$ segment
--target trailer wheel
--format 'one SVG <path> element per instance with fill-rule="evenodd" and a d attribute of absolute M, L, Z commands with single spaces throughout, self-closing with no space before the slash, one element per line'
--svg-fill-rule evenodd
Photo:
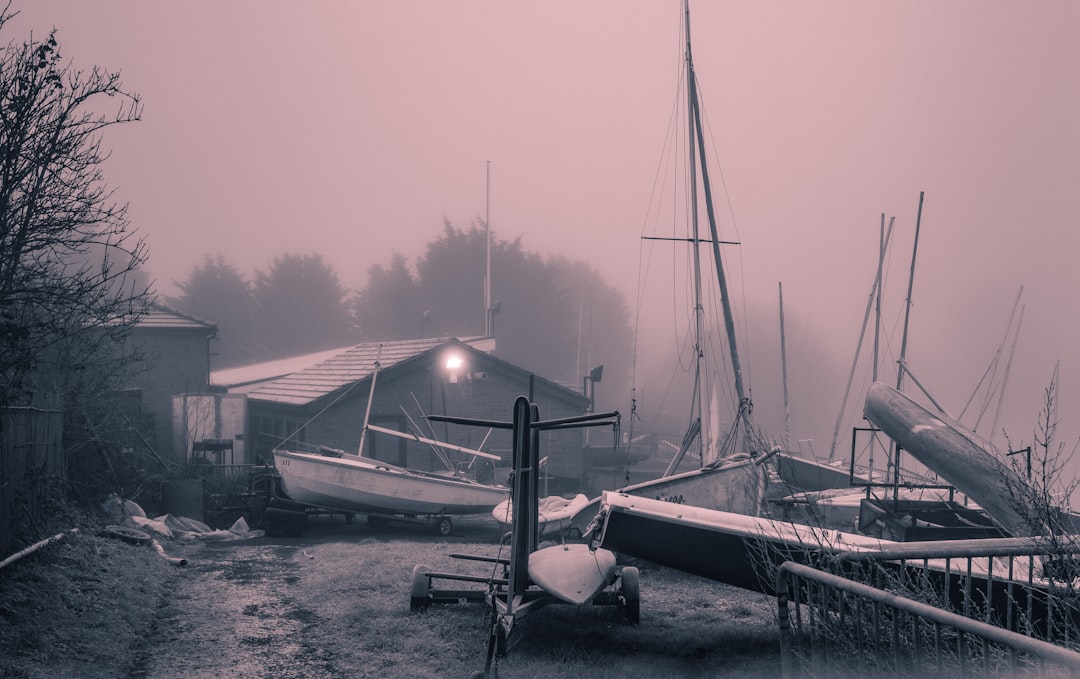
<path fill-rule="evenodd" d="M 427 574 L 429 567 L 421 564 L 414 566 L 412 577 L 412 584 L 410 602 L 410 611 L 415 612 L 419 612 L 427 609 L 430 604 L 430 579 Z"/>
<path fill-rule="evenodd" d="M 435 522 L 435 529 L 438 535 L 445 537 L 451 535 L 453 528 L 453 521 L 448 517 L 438 517 Z"/>
<path fill-rule="evenodd" d="M 629 623 L 637 625 L 640 621 L 640 595 L 639 572 L 636 567 L 627 566 L 622 569 L 620 577 L 620 584 L 617 601 L 617 606 Z"/>

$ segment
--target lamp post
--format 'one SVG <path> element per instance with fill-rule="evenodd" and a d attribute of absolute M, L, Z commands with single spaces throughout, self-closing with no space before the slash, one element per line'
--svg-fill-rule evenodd
<path fill-rule="evenodd" d="M 595 383 L 600 382 L 602 378 L 603 370 L 603 365 L 600 365 L 590 370 L 589 374 L 583 377 L 583 394 L 589 398 L 588 412 L 595 412 Z"/>

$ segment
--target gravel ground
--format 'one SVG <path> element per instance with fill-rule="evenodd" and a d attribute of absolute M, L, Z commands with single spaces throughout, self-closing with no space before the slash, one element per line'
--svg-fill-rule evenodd
<path fill-rule="evenodd" d="M 132 544 L 88 526 L 0 570 L 0 677 L 109 677 L 301 677 L 306 679 L 361 676 L 419 677 L 463 676 L 483 667 L 487 623 L 481 605 L 454 606 L 422 616 L 407 612 L 411 568 L 462 546 L 496 547 L 501 530 L 493 521 L 475 518 L 457 519 L 453 535 L 442 539 L 414 527 L 373 528 L 328 518 L 310 522 L 303 537 L 267 538 L 213 543 L 161 541 L 167 554 L 188 560 L 184 567 L 170 565 L 149 546 Z M 713 639 L 680 649 L 649 650 L 648 616 L 648 575 L 644 570 L 641 629 L 613 623 L 606 613 L 553 613 L 543 624 L 573 628 L 580 639 L 548 639 L 542 630 L 530 631 L 533 647 L 523 642 L 501 666 L 500 677 L 530 676 L 555 644 L 592 644 L 600 651 L 619 643 L 657 656 L 643 659 L 669 676 L 774 676 L 779 667 L 771 618 L 738 590 L 732 590 L 733 600 L 719 604 L 678 604 L 675 611 L 696 605 L 695 616 L 711 627 L 738 615 L 736 639 Z M 560 657 L 548 676 L 578 676 L 582 669 Z"/>

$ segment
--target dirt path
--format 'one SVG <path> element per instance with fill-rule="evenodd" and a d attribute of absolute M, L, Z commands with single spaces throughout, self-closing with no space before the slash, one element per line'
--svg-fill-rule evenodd
<path fill-rule="evenodd" d="M 451 538 L 433 537 L 414 527 L 389 527 L 376 530 L 359 523 L 351 525 L 331 520 L 313 522 L 300 538 L 272 538 L 205 544 L 167 545 L 169 553 L 189 560 L 161 603 L 152 631 L 134 649 L 129 678 L 203 677 L 264 677 L 313 679 L 370 675 L 354 647 L 362 630 L 350 606 L 367 590 L 383 589 L 405 616 L 408 609 L 408 583 L 413 563 L 408 560 L 415 549 L 404 548 L 401 562 L 389 575 L 383 571 L 364 574 L 365 566 L 376 560 L 363 558 L 364 552 L 387 552 L 402 544 L 444 551 L 456 543 L 472 541 L 490 542 L 498 536 L 496 524 L 487 520 L 459 519 Z"/>
<path fill-rule="evenodd" d="M 0 676 L 37 679 L 67 676 L 94 679 L 250 678 L 313 679 L 348 677 L 408 679 L 468 677 L 484 667 L 491 622 L 482 603 L 436 605 L 423 613 L 410 612 L 411 575 L 415 565 L 479 576 L 492 575 L 490 563 L 453 559 L 454 552 L 499 556 L 501 529 L 492 519 L 459 519 L 451 537 L 439 537 L 414 527 L 389 526 L 378 528 L 331 519 L 312 521 L 301 538 L 269 538 L 213 543 L 162 541 L 166 553 L 189 560 L 181 569 L 168 565 L 148 547 L 88 534 L 67 540 L 7 571 L 0 585 Z M 710 677 L 776 677 L 775 624 L 760 598 L 672 571 L 642 565 L 642 625 L 629 625 L 613 606 L 548 606 L 530 615 L 508 656 L 496 661 L 501 679 L 543 676 L 558 679 L 611 679 L 629 676 Z"/>
<path fill-rule="evenodd" d="M 344 675 L 333 663 L 333 652 L 326 648 L 320 617 L 308 606 L 312 593 L 304 588 L 300 561 L 319 548 L 315 546 L 252 543 L 226 546 L 215 545 L 192 551 L 188 571 L 177 583 L 177 593 L 164 601 L 153 631 L 135 655 L 131 677 L 290 677 L 335 677 Z"/>

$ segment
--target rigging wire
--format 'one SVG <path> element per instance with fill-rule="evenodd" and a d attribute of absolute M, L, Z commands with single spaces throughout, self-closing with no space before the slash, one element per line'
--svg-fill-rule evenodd
<path fill-rule="evenodd" d="M 669 233 L 671 238 L 679 238 L 683 235 L 676 232 L 676 225 L 686 223 L 686 197 L 682 202 L 672 199 L 669 204 L 664 197 L 669 187 L 676 186 L 680 183 L 671 179 L 675 173 L 674 169 L 686 164 L 679 161 L 687 153 L 681 141 L 679 126 L 681 110 L 680 95 L 685 85 L 684 72 L 680 65 L 667 127 L 663 140 L 661 157 L 658 161 L 645 219 L 642 226 L 639 255 L 632 370 L 632 389 L 636 395 L 639 376 L 638 361 L 642 347 L 640 341 L 643 331 L 642 309 L 646 308 L 646 292 L 650 290 L 646 282 L 653 271 L 656 248 L 644 241 L 658 234 Z M 676 364 L 654 410 L 653 426 L 666 409 L 664 405 L 670 397 L 679 372 L 688 373 L 693 369 L 692 316 L 681 318 L 680 311 L 687 308 L 685 280 L 681 286 L 679 272 L 686 269 L 688 255 L 677 248 L 671 248 L 667 266 L 671 273 L 671 322 L 668 327 L 674 330 L 671 340 Z M 661 225 L 663 216 L 669 209 L 666 227 Z M 681 64 L 681 43 L 679 43 L 679 63 Z M 684 214 L 680 219 L 680 208 Z M 681 183 L 685 186 L 685 177 Z"/>

